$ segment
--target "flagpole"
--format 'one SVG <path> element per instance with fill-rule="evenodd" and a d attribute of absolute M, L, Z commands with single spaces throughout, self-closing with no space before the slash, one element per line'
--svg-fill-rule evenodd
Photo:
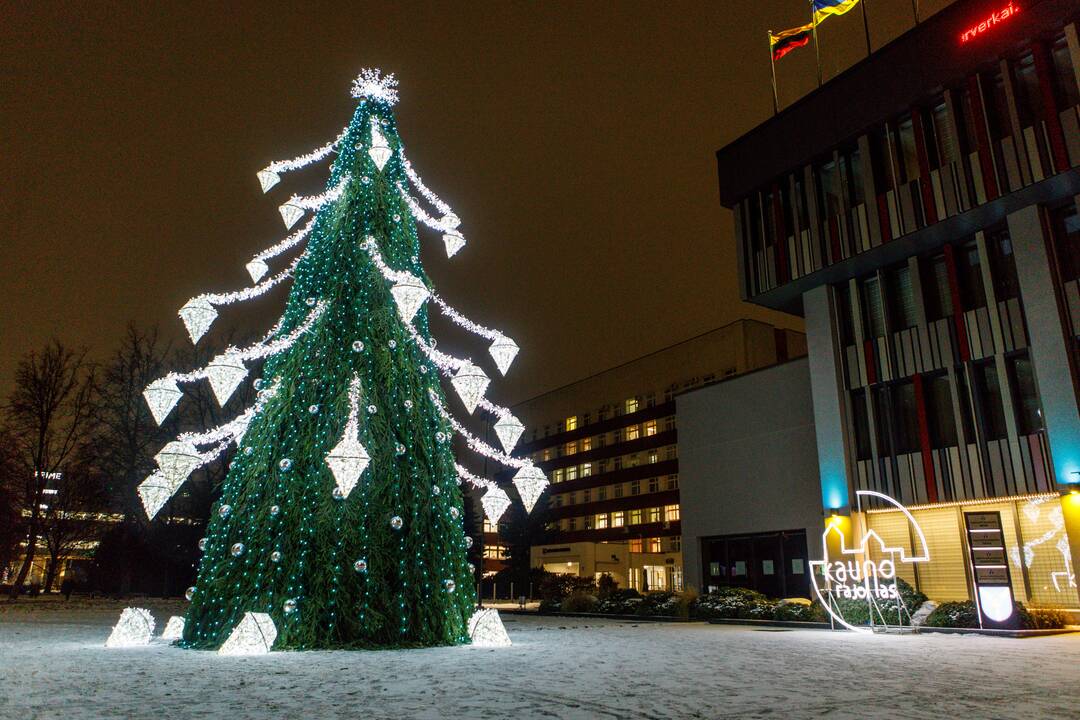
<path fill-rule="evenodd" d="M 866 5 L 869 0 L 861 0 L 860 5 L 862 12 L 867 53 L 868 58 L 872 52 L 869 29 L 866 9 Z"/>
<path fill-rule="evenodd" d="M 768 31 L 771 77 L 774 111 L 774 115 L 778 114 L 778 97 L 776 76 L 775 67 L 775 60 L 773 50 L 772 37 L 773 37 L 771 29 Z"/>
<path fill-rule="evenodd" d="M 810 15 L 815 51 L 817 70 L 817 83 L 819 88 L 822 83 L 822 73 L 820 55 L 820 51 L 818 39 L 817 26 L 814 15 L 814 9 L 813 0 L 810 0 Z"/>

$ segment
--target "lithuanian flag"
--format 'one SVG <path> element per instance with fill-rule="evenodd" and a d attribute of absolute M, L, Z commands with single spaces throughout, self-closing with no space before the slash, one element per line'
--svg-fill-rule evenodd
<path fill-rule="evenodd" d="M 777 60 L 792 51 L 809 43 L 813 32 L 814 23 L 786 30 L 774 35 L 770 30 L 769 39 L 773 60 Z"/>
<path fill-rule="evenodd" d="M 819 24 L 831 15 L 841 15 L 852 9 L 860 0 L 812 0 L 813 15 L 815 23 Z"/>

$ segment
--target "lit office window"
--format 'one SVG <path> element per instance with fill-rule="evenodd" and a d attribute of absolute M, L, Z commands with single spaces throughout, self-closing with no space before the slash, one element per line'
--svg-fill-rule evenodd
<path fill-rule="evenodd" d="M 578 476 L 578 470 L 577 466 L 572 466 L 565 469 L 565 477 L 566 481 L 576 480 Z"/>
<path fill-rule="evenodd" d="M 565 475 L 565 471 L 562 469 L 557 469 L 552 471 L 551 476 L 552 483 L 559 483 L 564 481 Z"/>
<path fill-rule="evenodd" d="M 597 514 L 595 517 L 595 525 L 596 529 L 604 529 L 608 528 L 608 516 L 605 512 L 605 514 Z"/>
<path fill-rule="evenodd" d="M 628 521 L 630 525 L 634 525 L 641 524 L 643 520 L 643 513 L 641 509 L 633 509 L 629 511 L 629 519 Z"/>
<path fill-rule="evenodd" d="M 565 448 L 565 455 L 572 455 L 577 453 L 578 449 L 578 445 L 576 441 L 566 443 Z"/>
<path fill-rule="evenodd" d="M 580 475 L 583 477 L 587 477 L 593 474 L 593 463 L 585 463 L 580 466 Z"/>
<path fill-rule="evenodd" d="M 652 507 L 646 509 L 646 521 L 650 523 L 656 523 L 661 521 L 661 507 Z"/>
<path fill-rule="evenodd" d="M 629 552 L 634 553 L 641 553 L 643 550 L 643 543 L 642 539 L 638 538 L 639 539 L 631 539 L 629 542 Z"/>
<path fill-rule="evenodd" d="M 611 513 L 611 527 L 623 527 L 625 523 L 625 515 L 624 511 L 615 511 Z"/>
<path fill-rule="evenodd" d="M 667 521 L 675 521 L 680 520 L 680 505 L 669 505 L 664 507 L 664 519 Z"/>
<path fill-rule="evenodd" d="M 624 408 L 627 414 L 636 412 L 639 407 L 639 402 L 637 398 L 629 398 L 625 400 Z"/>
<path fill-rule="evenodd" d="M 646 437 L 655 435 L 657 432 L 657 424 L 655 420 L 651 420 L 644 423 L 644 434 Z"/>
<path fill-rule="evenodd" d="M 581 452 L 586 452 L 592 450 L 592 437 L 580 439 L 579 448 Z"/>
<path fill-rule="evenodd" d="M 626 427 L 624 431 L 625 435 L 625 439 L 628 441 L 638 439 L 640 435 L 640 426 L 635 424 L 630 426 Z"/>
<path fill-rule="evenodd" d="M 568 431 L 574 430 L 578 427 L 577 416 L 572 416 L 565 419 L 565 430 Z"/>
<path fill-rule="evenodd" d="M 647 538 L 647 544 L 648 552 L 653 553 L 658 553 L 662 552 L 661 543 L 661 538 Z"/>

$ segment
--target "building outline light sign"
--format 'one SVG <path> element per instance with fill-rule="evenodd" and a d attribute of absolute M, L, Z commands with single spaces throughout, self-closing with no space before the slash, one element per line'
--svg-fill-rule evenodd
<path fill-rule="evenodd" d="M 877 600 L 887 601 L 899 599 L 896 568 L 898 563 L 909 564 L 929 562 L 930 558 L 925 534 L 909 510 L 894 499 L 882 493 L 868 490 L 859 490 L 856 497 L 874 497 L 892 505 L 906 516 L 917 539 L 920 551 L 909 554 L 905 547 L 889 547 L 875 530 L 866 530 L 857 542 L 850 546 L 838 522 L 828 521 L 822 536 L 823 560 L 810 560 L 810 578 L 818 600 L 836 622 L 848 629 L 860 633 L 871 633 L 873 628 L 851 625 L 833 606 L 833 599 L 865 600 L 871 607 L 871 620 Z M 829 534 L 837 534 L 841 557 L 833 559 L 829 556 Z M 876 562 L 869 558 L 871 543 L 876 543 L 882 559 Z M 824 593 L 819 583 L 819 574 L 825 583 Z"/>
<path fill-rule="evenodd" d="M 963 32 L 960 36 L 960 43 L 966 43 L 978 37 L 999 23 L 1011 18 L 1020 12 L 1021 7 L 1014 2 L 1009 2 L 1007 6 L 1002 9 L 997 10 L 976 25 L 972 26 Z"/>

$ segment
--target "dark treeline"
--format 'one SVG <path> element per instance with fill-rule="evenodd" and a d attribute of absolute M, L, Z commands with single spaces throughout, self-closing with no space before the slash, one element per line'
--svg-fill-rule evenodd
<path fill-rule="evenodd" d="M 72 565 L 64 584 L 88 592 L 178 595 L 193 582 L 197 556 L 197 542 L 230 458 L 229 453 L 194 473 L 151 523 L 147 518 L 135 489 L 156 467 L 154 455 L 181 431 L 203 430 L 230 418 L 253 399 L 252 383 L 244 383 L 222 409 L 204 381 L 185 386 L 185 397 L 161 427 L 156 424 L 141 393 L 149 383 L 173 369 L 201 368 L 209 359 L 208 350 L 173 348 L 155 329 L 143 330 L 130 325 L 119 347 L 103 361 L 93 361 L 85 349 L 74 349 L 57 340 L 22 357 L 17 367 L 14 388 L 0 405 L 0 571 L 5 588 L 13 598 L 25 589 L 54 591 L 60 565 L 68 558 L 87 558 Z"/>

